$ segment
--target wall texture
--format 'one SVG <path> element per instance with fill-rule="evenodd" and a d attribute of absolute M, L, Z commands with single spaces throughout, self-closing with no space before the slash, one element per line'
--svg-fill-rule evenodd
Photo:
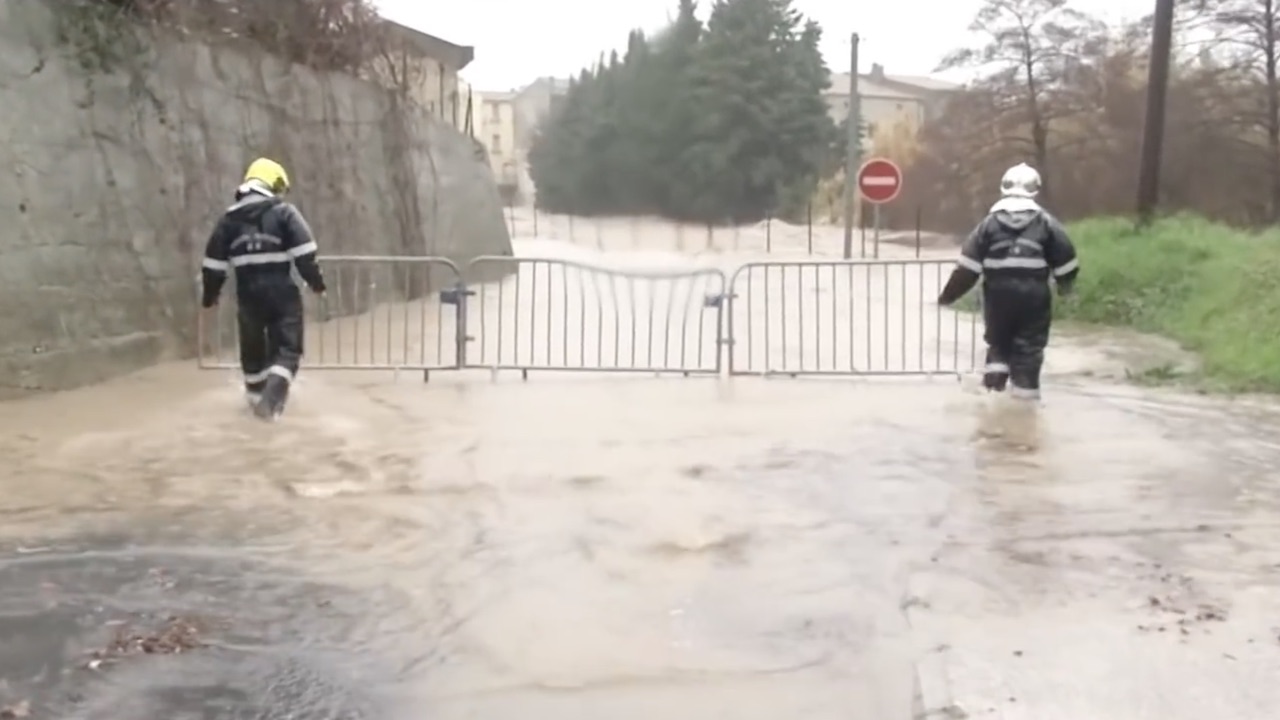
<path fill-rule="evenodd" d="M 168 39 L 123 42 L 100 57 L 77 40 L 55 1 L 0 0 L 0 303 L 0 396 L 67 388 L 93 382 L 194 351 L 195 275 L 210 226 L 227 203 L 246 162 L 261 153 L 283 161 L 294 179 L 292 199 L 310 219 L 326 254 L 440 255 L 460 260 L 479 254 L 511 254 L 510 242 L 492 173 L 476 155 L 472 140 L 418 111 L 401 109 L 393 96 L 372 84 L 342 75 L 317 73 L 242 47 L 214 47 Z"/>

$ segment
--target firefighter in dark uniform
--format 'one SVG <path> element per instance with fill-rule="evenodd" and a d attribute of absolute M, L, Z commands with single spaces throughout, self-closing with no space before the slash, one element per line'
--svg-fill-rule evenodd
<path fill-rule="evenodd" d="M 202 265 L 203 305 L 206 309 L 216 305 L 229 272 L 234 272 L 241 364 L 247 396 L 258 418 L 274 420 L 283 412 L 291 384 L 298 373 L 303 352 L 304 330 L 303 299 L 291 273 L 293 267 L 316 295 L 325 293 L 325 282 L 315 256 L 318 248 L 308 224 L 295 206 L 282 200 L 290 185 L 287 173 L 279 163 L 262 157 L 251 163 L 235 195 L 235 201 L 218 222 L 209 239 Z"/>
<path fill-rule="evenodd" d="M 1003 391 L 1008 384 L 1010 396 L 1037 400 L 1040 395 L 1040 376 L 1052 318 L 1052 284 L 1056 283 L 1059 294 L 1069 295 L 1080 270 L 1076 252 L 1062 225 L 1035 201 L 1042 183 L 1038 172 L 1024 163 L 1008 169 L 1001 180 L 1001 198 L 964 242 L 958 263 L 937 301 L 943 307 L 955 303 L 981 279 L 987 353 L 983 384 L 988 390 Z"/>

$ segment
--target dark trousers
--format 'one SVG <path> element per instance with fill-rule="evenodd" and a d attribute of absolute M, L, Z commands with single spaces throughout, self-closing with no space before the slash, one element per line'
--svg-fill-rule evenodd
<path fill-rule="evenodd" d="M 259 405 L 266 414 L 280 414 L 287 400 L 290 387 L 299 370 L 303 353 L 304 331 L 303 305 L 300 291 L 291 283 L 287 286 L 277 285 L 248 288 L 238 294 L 238 321 L 240 356 L 246 391 L 262 396 Z"/>
<path fill-rule="evenodd" d="M 1040 378 L 1052 322 L 1052 303 L 1047 284 L 1043 289 L 1034 285 L 984 292 L 984 308 L 985 340 L 988 345 L 983 383 L 989 390 L 1002 391 L 1012 384 L 1011 392 L 1027 397 L 1038 397 L 1040 392 Z"/>

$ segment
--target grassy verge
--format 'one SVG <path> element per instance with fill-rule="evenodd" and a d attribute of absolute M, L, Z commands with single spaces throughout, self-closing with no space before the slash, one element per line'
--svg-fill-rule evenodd
<path fill-rule="evenodd" d="M 1060 319 L 1127 328 L 1165 336 L 1200 354 L 1204 384 L 1220 390 L 1280 392 L 1280 231 L 1257 233 L 1237 230 L 1186 215 L 1161 220 L 1149 228 L 1135 231 L 1132 220 L 1102 217 L 1073 224 L 1068 229 L 1081 257 L 1082 270 L 1075 297 L 1057 303 L 1057 315 Z"/>

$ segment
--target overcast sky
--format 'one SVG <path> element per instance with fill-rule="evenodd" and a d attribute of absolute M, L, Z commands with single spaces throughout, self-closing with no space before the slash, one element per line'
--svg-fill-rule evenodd
<path fill-rule="evenodd" d="M 653 30 L 663 27 L 677 4 L 676 0 L 536 0 L 469 0 L 447 2 L 420 0 L 375 0 L 386 17 L 452 42 L 475 47 L 476 59 L 462 74 L 478 90 L 506 90 L 524 86 L 539 76 L 566 76 L 592 63 L 600 53 L 622 47 L 631 28 Z M 795 0 L 797 9 L 820 22 L 825 29 L 824 53 L 833 71 L 846 71 L 849 63 L 849 33 L 860 33 L 860 67 L 865 73 L 873 63 L 881 63 L 889 73 L 930 74 L 943 54 L 965 41 L 965 30 L 981 0 Z M 1155 0 L 1075 0 L 1075 6 L 1107 18 L 1136 17 L 1153 9 Z M 709 7 L 712 0 L 701 0 L 700 6 Z"/>

